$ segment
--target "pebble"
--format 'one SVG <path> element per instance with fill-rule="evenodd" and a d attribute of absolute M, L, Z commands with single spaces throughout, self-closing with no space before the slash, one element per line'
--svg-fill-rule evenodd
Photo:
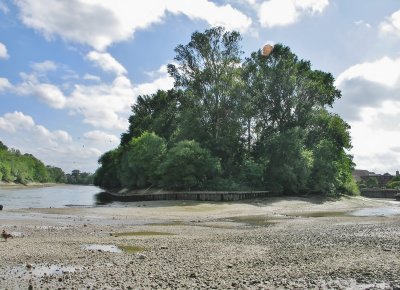
<path fill-rule="evenodd" d="M 53 227 L 54 231 L 23 225 L 18 225 L 18 230 L 27 233 L 26 237 L 13 240 L 9 243 L 2 243 L 0 255 L 8 264 L 0 269 L 1 288 L 14 289 L 16 285 L 23 289 L 43 288 L 56 289 L 61 286 L 70 289 L 149 289 L 177 289 L 181 288 L 210 289 L 354 289 L 389 289 L 400 290 L 400 217 L 387 218 L 371 218 L 364 220 L 358 218 L 346 217 L 341 219 L 331 218 L 299 218 L 284 218 L 272 226 L 251 226 L 241 223 L 231 223 L 228 228 L 214 227 L 211 219 L 207 219 L 207 226 L 200 224 L 187 224 L 170 227 L 134 226 L 119 225 L 112 221 L 110 225 L 90 224 L 90 234 L 87 228 L 65 221 L 68 227 Z M 97 243 L 106 244 L 115 243 L 114 233 L 138 230 L 174 232 L 175 236 L 121 237 L 117 242 L 122 245 L 144 247 L 145 251 L 134 254 L 85 251 L 80 247 L 84 244 Z M 71 272 L 64 269 L 57 274 L 38 276 L 36 273 L 42 263 L 47 266 L 58 265 L 76 268 Z M 36 270 L 32 268 L 31 261 L 35 261 Z"/>

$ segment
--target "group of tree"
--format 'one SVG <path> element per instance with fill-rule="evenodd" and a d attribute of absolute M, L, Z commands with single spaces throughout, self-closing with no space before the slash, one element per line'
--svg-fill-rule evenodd
<path fill-rule="evenodd" d="M 82 174 L 79 170 L 73 170 L 71 174 L 65 174 L 61 168 L 47 165 L 47 166 L 41 161 L 31 154 L 22 154 L 19 150 L 11 148 L 10 149 L 0 141 L 0 181 L 9 183 L 13 182 L 14 183 L 26 184 L 34 182 L 41 183 L 57 183 L 80 184 L 93 184 L 93 174 L 83 172 Z"/>
<path fill-rule="evenodd" d="M 336 114 L 331 113 L 329 109 L 342 94 L 334 87 L 334 79 L 331 74 L 312 69 L 309 61 L 301 60 L 287 47 L 280 44 L 275 45 L 271 54 L 267 57 L 258 51 L 243 59 L 240 43 L 240 33 L 225 31 L 221 26 L 201 32 L 194 32 L 188 45 L 177 45 L 175 63 L 168 65 L 168 71 L 175 81 L 174 89 L 153 94 L 140 96 L 132 107 L 128 131 L 121 136 L 121 143 L 119 147 L 104 154 L 99 160 L 100 166 L 95 175 L 95 184 L 107 189 L 126 188 L 135 189 L 153 187 L 192 190 L 245 190 L 264 189 L 285 193 L 316 192 L 332 195 L 342 192 L 353 194 L 358 190 L 351 173 L 353 166 L 352 158 L 346 151 L 351 148 L 349 125 Z"/>
<path fill-rule="evenodd" d="M 88 185 L 93 184 L 94 180 L 94 174 L 93 174 L 86 172 L 81 172 L 78 170 L 71 170 L 73 171 L 69 174 L 66 174 L 66 182 L 64 183 L 73 184 Z"/>
<path fill-rule="evenodd" d="M 377 188 L 396 189 L 400 189 L 400 176 L 396 175 L 397 176 L 392 177 L 389 181 L 383 184 L 380 184 L 378 178 L 374 176 L 370 176 L 364 179 L 363 179 L 357 183 L 359 188 L 361 189 L 370 188 Z"/>
<path fill-rule="evenodd" d="M 0 141 L 0 181 L 7 182 L 14 182 L 18 183 L 25 184 L 29 182 L 49 182 L 50 178 L 49 172 L 44 164 L 39 160 L 30 154 L 23 154 L 18 150 L 14 149 L 10 149 Z"/>

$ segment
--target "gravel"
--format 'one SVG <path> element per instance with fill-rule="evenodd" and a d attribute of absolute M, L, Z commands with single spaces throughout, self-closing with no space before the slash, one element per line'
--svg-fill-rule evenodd
<path fill-rule="evenodd" d="M 324 217 L 308 217 L 303 213 L 315 211 L 347 210 L 368 206 L 382 207 L 383 202 L 374 202 L 364 199 L 347 199 L 320 203 L 307 199 L 265 199 L 249 203 L 207 204 L 202 211 L 202 204 L 191 203 L 185 210 L 165 204 L 149 204 L 145 208 L 117 209 L 111 211 L 107 208 L 77 209 L 61 213 L 56 209 L 3 211 L 0 216 L 0 226 L 8 232 L 20 233 L 15 238 L 0 242 L 0 289 L 264 289 L 400 289 L 400 216 L 389 216 L 357 217 L 341 214 Z M 130 246 L 133 251 L 115 252 L 104 250 L 86 250 L 85 245 L 103 245 Z M 140 232 L 150 234 L 116 236 L 115 233 Z M 173 235 L 157 235 L 157 232 L 168 233 Z M 254 223 L 255 219 L 269 222 Z"/>

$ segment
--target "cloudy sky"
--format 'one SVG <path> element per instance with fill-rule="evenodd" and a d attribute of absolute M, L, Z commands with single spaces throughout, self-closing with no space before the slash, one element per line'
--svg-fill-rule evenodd
<path fill-rule="evenodd" d="M 97 159 L 104 152 L 119 145 L 119 135 L 127 129 L 131 106 L 139 94 L 150 94 L 159 89 L 169 89 L 174 84 L 166 72 L 166 65 L 173 60 L 175 46 L 188 43 L 192 32 L 218 25 L 240 31 L 243 37 L 243 50 L 246 56 L 262 47 L 266 43 L 282 43 L 289 46 L 300 58 L 310 60 L 314 68 L 332 73 L 336 79 L 336 85 L 342 92 L 342 98 L 335 105 L 333 110 L 341 115 L 351 126 L 354 160 L 359 168 L 372 170 L 378 173 L 391 172 L 400 168 L 400 0 L 157 0 L 136 1 L 113 0 L 0 0 L 0 140 L 10 147 L 18 148 L 25 153 L 32 153 L 47 164 L 62 167 L 66 172 L 75 169 L 93 172 L 97 167 Z"/>

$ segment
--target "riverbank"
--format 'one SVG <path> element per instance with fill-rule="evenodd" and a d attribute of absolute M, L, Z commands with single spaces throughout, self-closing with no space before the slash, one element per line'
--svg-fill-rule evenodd
<path fill-rule="evenodd" d="M 19 188 L 29 188 L 44 187 L 48 187 L 58 185 L 57 183 L 38 183 L 34 182 L 25 184 L 10 182 L 1 182 L 0 180 L 0 189 Z"/>
<path fill-rule="evenodd" d="M 0 213 L 0 225 L 8 232 L 14 233 L 18 236 L 5 242 L 0 241 L 0 279 L 2 287 L 10 289 L 27 288 L 30 284 L 34 288 L 101 289 L 204 289 L 367 289 L 395 289 L 400 286 L 400 216 L 354 216 L 350 214 L 359 209 L 368 208 L 399 207 L 394 202 L 357 197 L 330 201 L 319 197 L 307 198 L 266 198 L 244 202 L 218 203 L 204 203 L 192 201 L 162 201 L 133 203 L 128 207 L 111 207 L 24 209 L 7 210 Z M 118 246 L 126 252 L 109 252 L 107 245 Z M 97 250 L 85 250 L 86 245 L 103 245 Z"/>

